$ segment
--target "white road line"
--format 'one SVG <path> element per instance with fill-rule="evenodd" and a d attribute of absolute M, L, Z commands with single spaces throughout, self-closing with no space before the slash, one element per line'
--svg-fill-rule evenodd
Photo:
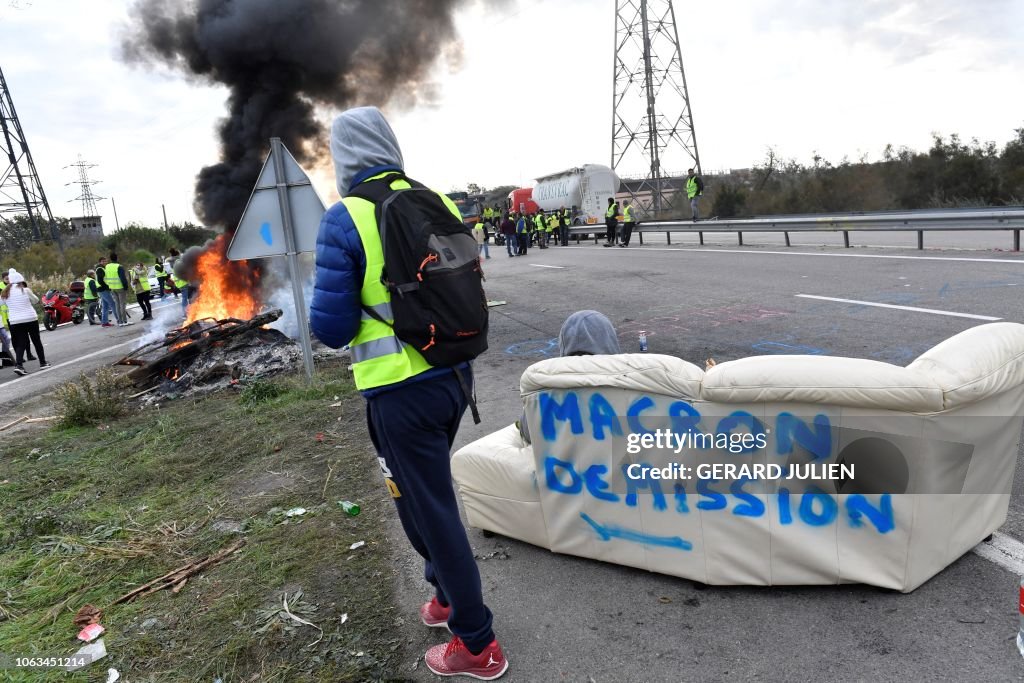
<path fill-rule="evenodd" d="M 915 260 L 948 261 L 994 263 L 1004 263 L 1024 265 L 1024 257 L 1017 259 L 999 259 L 955 257 L 921 256 L 870 254 L 854 254 L 823 252 L 768 251 L 748 249 L 667 248 L 641 246 L 634 253 L 641 253 L 649 251 L 663 251 L 713 253 L 767 255 L 836 257 L 878 259 Z M 579 248 L 602 251 L 596 247 L 581 247 Z"/>
<path fill-rule="evenodd" d="M 890 309 L 933 314 L 955 317 L 987 321 L 998 321 L 1003 319 L 996 317 L 954 312 L 923 308 L 854 300 L 803 294 L 797 294 L 796 297 L 810 299 L 835 302 Z"/>
<path fill-rule="evenodd" d="M 2 384 L 1 386 L 5 387 L 19 382 L 29 380 L 37 377 L 41 374 L 48 374 L 54 370 L 68 366 L 128 345 L 137 344 L 139 338 L 136 338 L 86 355 L 77 357 L 72 360 L 52 366 L 45 370 L 37 370 L 29 375 L 16 378 Z"/>
<path fill-rule="evenodd" d="M 1024 544 L 1011 537 L 996 531 L 990 541 L 980 543 L 972 549 L 974 553 L 1002 567 L 1019 576 L 1024 575 Z"/>
<path fill-rule="evenodd" d="M 537 267 L 553 269 L 565 269 L 565 267 L 561 266 L 557 266 L 538 264 L 529 264 L 530 266 Z"/>

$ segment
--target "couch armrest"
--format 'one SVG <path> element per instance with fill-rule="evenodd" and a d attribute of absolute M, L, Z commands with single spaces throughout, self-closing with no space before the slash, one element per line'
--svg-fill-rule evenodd
<path fill-rule="evenodd" d="M 928 376 L 943 390 L 945 410 L 987 398 L 1024 384 L 1024 324 L 1001 322 L 976 326 L 947 339 L 923 354 L 906 368 Z"/>

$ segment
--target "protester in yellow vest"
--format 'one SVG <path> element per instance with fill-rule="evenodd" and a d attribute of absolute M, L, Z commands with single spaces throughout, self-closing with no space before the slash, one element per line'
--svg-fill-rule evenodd
<path fill-rule="evenodd" d="M 152 312 L 152 307 L 150 302 L 151 296 L 151 288 L 149 280 L 149 270 L 142 262 L 138 262 L 131 271 L 131 281 L 135 296 L 143 315 L 141 319 L 144 321 L 153 319 Z"/>
<path fill-rule="evenodd" d="M 693 222 L 699 221 L 699 216 L 698 201 L 700 196 L 702 196 L 704 188 L 703 182 L 700 176 L 695 174 L 694 169 L 690 168 L 688 172 L 686 187 L 687 192 L 687 196 L 690 202 L 692 217 Z"/>
<path fill-rule="evenodd" d="M 545 220 L 544 211 L 540 211 L 533 217 L 533 222 L 535 239 L 540 249 L 546 249 L 547 247 L 546 243 Z"/>
<path fill-rule="evenodd" d="M 635 226 L 635 221 L 633 213 L 633 208 L 629 200 L 624 200 L 623 205 L 623 221 L 622 238 L 619 246 L 624 248 L 629 246 L 632 232 Z"/>
<path fill-rule="evenodd" d="M 118 263 L 118 255 L 111 251 L 108 264 L 104 267 L 104 280 L 114 300 L 116 317 L 118 321 L 118 326 L 133 325 L 128 319 L 127 308 L 127 294 L 130 287 L 129 277 L 123 266 Z"/>
<path fill-rule="evenodd" d="M 606 243 L 602 246 L 609 247 L 614 246 L 617 238 L 618 218 L 618 206 L 613 197 L 609 197 L 605 216 L 606 218 L 606 226 L 607 230 L 606 237 Z"/>
<path fill-rule="evenodd" d="M 100 298 L 97 283 L 95 270 L 91 269 L 87 271 L 84 283 L 84 291 L 83 296 L 85 303 L 88 320 L 90 325 L 97 325 L 96 317 L 99 313 L 99 308 Z"/>
<path fill-rule="evenodd" d="M 318 239 L 315 286 L 310 320 L 313 333 L 330 348 L 351 347 L 355 385 L 366 397 L 369 430 L 388 489 L 393 497 L 406 535 L 425 561 L 425 576 L 435 589 L 435 597 L 420 608 L 420 619 L 428 626 L 447 627 L 453 635 L 451 643 L 430 648 L 424 659 L 432 672 L 446 676 L 463 674 L 491 680 L 502 675 L 509 665 L 492 631 L 492 614 L 483 601 L 479 572 L 459 513 L 450 473 L 450 450 L 468 401 L 460 372 L 472 378 L 468 363 L 455 368 L 430 366 L 419 351 L 402 342 L 394 333 L 390 291 L 382 281 L 384 258 L 373 202 L 353 195 L 364 182 L 384 180 L 393 191 L 412 187 L 404 175 L 402 154 L 391 127 L 376 107 L 362 107 L 343 112 L 332 124 L 331 146 L 339 194 L 344 198 L 322 218 Z M 445 195 L 437 193 L 441 202 L 461 222 L 457 208 Z"/>

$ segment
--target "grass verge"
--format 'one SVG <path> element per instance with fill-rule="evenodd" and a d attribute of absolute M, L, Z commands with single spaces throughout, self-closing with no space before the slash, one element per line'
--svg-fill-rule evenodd
<path fill-rule="evenodd" d="M 286 378 L 248 392 L 244 400 L 235 392 L 176 402 L 91 428 L 62 428 L 9 438 L 0 445 L 0 653 L 10 656 L 67 657 L 79 648 L 72 616 L 86 603 L 103 609 L 104 642 L 109 655 L 82 671 L 7 670 L 0 675 L 14 681 L 106 680 L 107 668 L 117 668 L 124 681 L 359 681 L 388 679 L 402 656 L 392 592 L 392 569 L 382 521 L 392 508 L 380 483 L 363 424 L 362 403 L 343 367 L 327 368 L 310 387 L 300 379 Z M 241 537 L 246 544 L 225 561 L 190 578 L 176 594 L 167 589 L 115 606 L 114 601 L 132 589 L 231 545 Z M 339 500 L 357 501 L 363 509 L 358 517 L 346 516 L 335 503 Z M 288 516 L 298 506 L 306 513 Z"/>

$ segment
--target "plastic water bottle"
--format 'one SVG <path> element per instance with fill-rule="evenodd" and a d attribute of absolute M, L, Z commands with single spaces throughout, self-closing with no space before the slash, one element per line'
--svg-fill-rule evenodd
<path fill-rule="evenodd" d="M 641 352 L 648 352 L 648 346 L 647 335 L 646 331 L 639 331 L 639 347 Z"/>
<path fill-rule="evenodd" d="M 1024 656 L 1024 577 L 1022 577 L 1020 582 L 1019 601 L 1019 628 L 1016 641 L 1018 649 L 1023 658 Z"/>
<path fill-rule="evenodd" d="M 353 517 L 357 516 L 360 512 L 360 508 L 358 504 L 348 501 L 338 501 L 339 507 L 348 515 Z"/>

